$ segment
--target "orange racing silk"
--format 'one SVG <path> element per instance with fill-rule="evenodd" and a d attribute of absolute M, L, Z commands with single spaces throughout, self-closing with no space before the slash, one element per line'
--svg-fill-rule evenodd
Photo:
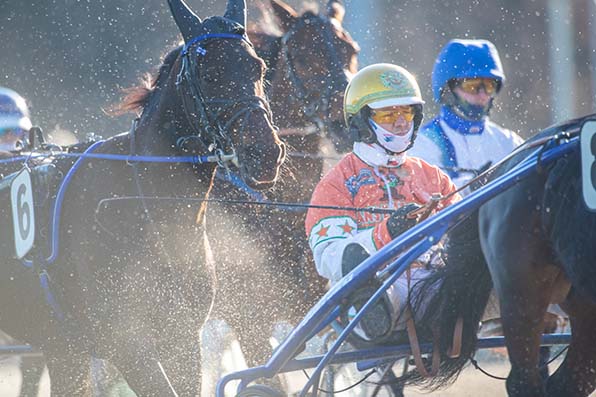
<path fill-rule="evenodd" d="M 408 203 L 426 204 L 434 193 L 444 196 L 457 189 L 446 174 L 439 169 L 418 158 L 406 156 L 403 164 L 398 167 L 374 167 L 367 164 L 354 153 L 350 153 L 325 175 L 314 190 L 311 201 L 312 205 L 351 207 L 359 208 L 372 207 L 397 209 Z M 313 252 L 318 272 L 335 283 L 341 278 L 341 261 L 344 248 L 350 243 L 356 242 L 364 246 L 371 254 L 392 240 L 386 227 L 388 215 L 371 213 L 364 210 L 343 210 L 310 208 L 307 213 L 305 224 L 310 246 Z M 455 195 L 448 200 L 440 202 L 438 210 L 459 200 L 460 195 Z"/>

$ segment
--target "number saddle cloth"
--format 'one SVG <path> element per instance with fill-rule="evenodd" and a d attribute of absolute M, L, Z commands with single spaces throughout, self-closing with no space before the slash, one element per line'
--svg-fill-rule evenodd
<path fill-rule="evenodd" d="M 34 219 L 28 221 L 33 221 L 35 226 L 34 247 L 44 249 L 47 245 L 41 242 L 47 239 L 50 217 L 50 213 L 63 173 L 72 165 L 72 161 L 67 161 L 66 170 L 62 170 L 51 162 L 30 166 L 33 207 L 29 213 L 34 213 Z M 16 258 L 15 243 L 15 235 L 11 194 L 11 187 L 13 182 L 22 171 L 23 163 L 19 161 L 14 163 L 7 163 L 0 170 L 0 259 Z"/>

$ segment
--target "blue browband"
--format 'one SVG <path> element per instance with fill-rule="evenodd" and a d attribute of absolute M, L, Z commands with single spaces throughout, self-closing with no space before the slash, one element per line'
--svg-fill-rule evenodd
<path fill-rule="evenodd" d="M 198 42 L 213 38 L 222 38 L 243 40 L 243 41 L 252 46 L 252 45 L 245 35 L 236 34 L 230 33 L 206 33 L 208 34 L 201 35 L 194 38 L 184 45 L 181 55 L 184 56 L 188 54 L 190 47 Z M 206 51 L 203 47 L 198 46 L 196 50 L 197 54 L 202 55 L 206 55 Z"/>

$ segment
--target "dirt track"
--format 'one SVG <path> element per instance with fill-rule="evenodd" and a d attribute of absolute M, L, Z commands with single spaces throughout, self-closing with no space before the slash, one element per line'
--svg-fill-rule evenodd
<path fill-rule="evenodd" d="M 447 397 L 497 397 L 506 396 L 503 381 L 491 379 L 469 366 L 462 375 L 452 387 L 430 394 L 436 396 Z M 0 362 L 0 397 L 17 397 L 21 379 L 16 360 L 11 359 Z M 504 357 L 497 361 L 498 355 L 493 354 L 487 359 L 486 354 L 478 360 L 485 370 L 501 377 L 507 375 L 508 365 Z M 296 389 L 305 378 L 303 374 L 297 373 L 291 375 L 289 385 L 291 389 Z M 46 372 L 42 378 L 42 389 L 39 397 L 49 397 L 49 379 Z M 340 394 L 340 396 L 363 397 L 368 393 L 360 387 L 358 392 L 349 392 Z M 405 391 L 407 397 L 424 396 L 429 394 L 410 389 Z M 233 351 L 228 353 L 224 361 L 228 361 L 226 366 L 231 365 L 229 361 L 235 355 Z M 591 396 L 596 397 L 596 392 Z"/>

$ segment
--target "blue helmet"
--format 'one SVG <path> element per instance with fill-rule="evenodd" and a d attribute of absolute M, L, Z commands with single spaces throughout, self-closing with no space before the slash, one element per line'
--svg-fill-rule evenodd
<path fill-rule="evenodd" d="M 23 97 L 14 91 L 10 89 L 0 87 L 0 150 L 16 150 L 19 142 L 25 142 L 27 139 L 27 132 L 31 129 L 32 125 L 30 120 L 28 107 Z"/>
<path fill-rule="evenodd" d="M 475 78 L 479 77 L 496 79 L 499 83 L 498 90 L 500 90 L 502 83 L 505 79 L 503 68 L 496 48 L 490 41 L 484 40 L 473 40 L 455 39 L 448 42 L 444 47 L 437 58 L 434 65 L 432 77 L 432 86 L 434 99 L 437 103 L 441 102 L 442 94 L 443 90 L 449 81 L 453 79 L 470 78 Z"/>
<path fill-rule="evenodd" d="M 7 128 L 20 128 L 28 131 L 32 125 L 30 120 L 29 111 L 25 99 L 16 92 L 10 89 L 0 87 L 0 130 Z"/>

